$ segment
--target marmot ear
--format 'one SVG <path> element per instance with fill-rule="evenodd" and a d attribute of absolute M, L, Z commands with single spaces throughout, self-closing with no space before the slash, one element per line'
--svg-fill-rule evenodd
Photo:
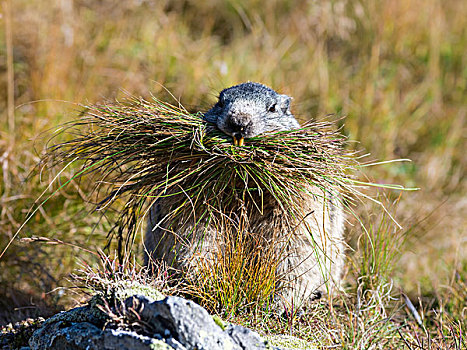
<path fill-rule="evenodd" d="M 282 113 L 286 113 L 289 109 L 291 101 L 291 97 L 290 97 L 286 95 L 278 95 L 278 104 L 281 109 L 284 112 Z"/>

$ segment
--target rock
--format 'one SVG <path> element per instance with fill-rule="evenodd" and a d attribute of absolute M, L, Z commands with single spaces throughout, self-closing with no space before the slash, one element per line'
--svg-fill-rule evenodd
<path fill-rule="evenodd" d="M 133 305 L 140 310 L 141 320 L 153 326 L 157 335 L 166 338 L 174 338 L 189 349 L 193 348 L 203 350 L 243 349 L 239 345 L 235 343 L 231 337 L 219 327 L 205 309 L 193 302 L 179 297 L 170 296 L 161 301 L 153 301 L 144 296 L 139 295 L 128 298 L 125 303 L 128 306 Z"/>
<path fill-rule="evenodd" d="M 90 323 L 84 322 L 69 324 L 65 321 L 58 321 L 47 325 L 39 330 L 35 332 L 29 343 L 31 349 L 64 349 L 75 350 L 98 349 L 147 350 L 154 349 L 174 349 L 163 341 L 140 335 L 134 332 L 121 330 L 102 330 Z M 184 347 L 179 347 L 180 350 L 185 349 Z"/>
<path fill-rule="evenodd" d="M 32 350 L 53 349 L 68 349 L 72 350 L 89 349 L 166 349 L 187 350 L 191 349 L 204 350 L 220 350 L 273 349 L 256 332 L 240 326 L 230 325 L 223 329 L 217 324 L 205 309 L 193 302 L 179 297 L 169 296 L 162 300 L 157 300 L 141 295 L 133 295 L 111 306 L 103 302 L 96 302 L 95 298 L 88 305 L 58 314 L 45 321 L 41 328 L 35 331 L 28 344 Z"/>
<path fill-rule="evenodd" d="M 239 345 L 240 345 L 241 349 L 271 349 L 267 345 L 261 338 L 258 333 L 252 331 L 247 328 L 237 325 L 229 325 L 226 329 L 226 331 L 233 340 Z"/>

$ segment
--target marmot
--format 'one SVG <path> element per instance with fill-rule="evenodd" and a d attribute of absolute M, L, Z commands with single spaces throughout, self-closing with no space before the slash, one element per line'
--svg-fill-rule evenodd
<path fill-rule="evenodd" d="M 319 297 L 340 284 L 344 261 L 344 245 L 343 241 L 344 215 L 341 200 L 316 188 L 310 190 L 310 194 L 300 199 L 304 216 L 291 230 L 290 225 L 288 231 L 292 233 L 285 247 L 282 245 L 280 249 L 286 249 L 286 258 L 279 264 L 278 272 L 285 275 L 288 283 L 281 290 L 281 295 L 275 297 L 293 305 Z M 242 146 L 245 138 L 253 137 L 269 131 L 293 130 L 300 127 L 290 110 L 291 97 L 279 94 L 270 88 L 259 83 L 248 82 L 225 89 L 220 93 L 217 103 L 203 115 L 207 122 L 215 124 L 225 134 L 232 136 L 234 144 Z M 162 260 L 175 267 L 182 268 L 196 263 L 195 254 L 208 254 L 215 244 L 216 231 L 213 226 L 200 225 L 196 226 L 194 220 L 188 220 L 181 224 L 167 222 L 167 215 L 170 210 L 170 199 L 160 198 L 151 208 L 145 238 L 145 263 L 149 264 L 151 260 Z M 287 230 L 281 222 L 282 215 L 274 198 L 266 198 L 263 212 L 252 211 L 248 219 L 251 231 L 271 232 L 271 236 L 278 237 L 289 233 L 277 231 Z M 177 237 L 190 236 L 195 243 L 182 244 Z"/>

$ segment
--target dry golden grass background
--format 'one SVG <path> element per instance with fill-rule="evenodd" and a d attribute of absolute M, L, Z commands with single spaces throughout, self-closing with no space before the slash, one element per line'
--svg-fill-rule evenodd
<path fill-rule="evenodd" d="M 48 184 L 49 178 L 28 177 L 54 128 L 78 114 L 78 103 L 92 103 L 125 95 L 124 91 L 147 97 L 151 92 L 163 100 L 174 101 L 168 90 L 190 110 L 205 110 L 215 101 L 217 93 L 225 87 L 248 80 L 261 82 L 294 97 L 292 110 L 301 121 L 331 113 L 347 116 L 342 131 L 356 142 L 353 147 L 366 150 L 374 161 L 408 157 L 412 162 L 400 162 L 368 168 L 367 175 L 375 182 L 399 183 L 409 187 L 420 187 L 419 191 L 406 193 L 384 192 L 388 205 L 404 229 L 399 231 L 392 223 L 383 223 L 386 242 L 397 242 L 394 255 L 385 268 L 388 277 L 414 300 L 429 304 L 450 297 L 454 281 L 465 281 L 467 272 L 466 193 L 465 169 L 467 165 L 465 135 L 467 107 L 467 2 L 456 0 L 310 1 L 296 2 L 283 0 L 261 1 L 151 1 L 137 0 L 115 1 L 67 0 L 57 1 L 3 0 L 0 33 L 0 145 L 1 179 L 0 247 L 2 251 L 24 220 L 29 209 Z M 105 218 L 83 211 L 82 191 L 86 191 L 86 183 L 71 185 L 49 201 L 22 230 L 0 260 L 0 308 L 34 304 L 63 302 L 62 293 L 54 288 L 65 285 L 65 278 L 80 260 L 91 261 L 95 259 L 77 246 L 95 250 L 105 244 L 105 234 L 110 225 Z M 361 227 L 351 218 L 348 226 L 349 266 L 347 280 L 350 285 L 363 273 L 377 273 L 373 264 L 364 258 Z M 363 222 L 377 230 L 381 209 L 366 203 L 357 208 Z M 25 243 L 18 239 L 33 236 L 57 239 L 68 244 Z M 8 87 L 14 86 L 14 123 L 8 124 Z M 7 41 L 12 41 L 12 65 L 8 62 Z M 455 314 L 465 316 L 465 305 L 461 302 Z M 31 309 L 23 309 L 15 313 L 29 314 Z M 14 70 L 14 80 L 7 73 Z M 10 4 L 10 15 L 4 10 Z M 11 31 L 6 30 L 9 19 Z"/>

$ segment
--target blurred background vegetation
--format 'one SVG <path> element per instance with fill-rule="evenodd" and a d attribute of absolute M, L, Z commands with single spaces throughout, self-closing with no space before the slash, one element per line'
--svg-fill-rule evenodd
<path fill-rule="evenodd" d="M 454 281 L 465 281 L 467 271 L 466 192 L 465 168 L 467 164 L 465 136 L 467 104 L 467 2 L 456 0 L 344 0 L 326 1 L 252 0 L 162 1 L 128 0 L 122 1 L 62 0 L 58 1 L 4 0 L 0 22 L 0 161 L 2 168 L 0 179 L 0 251 L 5 248 L 54 174 L 28 177 L 57 125 L 77 116 L 80 104 L 124 97 L 126 93 L 148 97 L 151 93 L 164 100 L 175 102 L 174 97 L 190 110 L 206 110 L 222 88 L 248 80 L 261 82 L 293 97 L 293 112 L 302 121 L 332 113 L 345 117 L 343 131 L 356 142 L 350 146 L 370 152 L 373 160 L 408 158 L 413 162 L 392 163 L 367 169 L 367 175 L 376 182 L 387 182 L 419 187 L 420 191 L 402 193 L 384 192 L 388 205 L 404 229 L 399 229 L 381 219 L 381 208 L 362 203 L 356 210 L 367 225 L 384 234 L 383 243 L 393 242 L 391 258 L 381 271 L 366 256 L 362 228 L 351 219 L 348 228 L 349 255 L 348 284 L 364 274 L 383 273 L 415 300 L 429 304 L 451 296 Z M 79 261 L 92 262 L 94 257 L 79 247 L 95 251 L 105 244 L 109 220 L 82 208 L 86 184 L 73 184 L 48 201 L 22 230 L 0 260 L 0 309 L 15 311 L 16 317 L 47 311 L 46 305 L 65 305 L 59 287 L 67 284 L 65 279 Z M 24 242 L 19 239 L 37 236 L 61 241 Z M 461 296 L 457 313 L 465 312 Z M 8 51 L 8 42 L 12 42 L 12 57 Z M 8 103 L 9 86 L 13 91 Z M 72 169 L 63 176 L 73 176 Z"/>

